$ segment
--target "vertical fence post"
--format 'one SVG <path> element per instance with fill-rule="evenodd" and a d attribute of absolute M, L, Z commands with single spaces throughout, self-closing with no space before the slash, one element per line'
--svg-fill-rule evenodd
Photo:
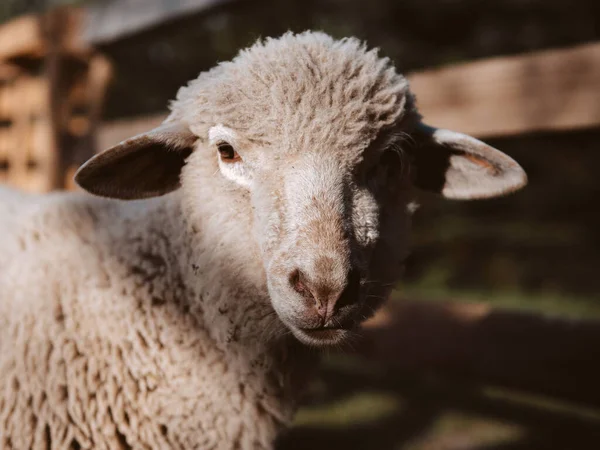
<path fill-rule="evenodd" d="M 111 64 L 83 41 L 83 11 L 71 8 L 58 8 L 40 16 L 23 16 L 0 26 L 0 181 L 31 191 L 45 191 L 58 189 L 73 188 L 72 177 L 75 168 L 96 152 L 95 136 L 105 92 L 111 73 Z"/>

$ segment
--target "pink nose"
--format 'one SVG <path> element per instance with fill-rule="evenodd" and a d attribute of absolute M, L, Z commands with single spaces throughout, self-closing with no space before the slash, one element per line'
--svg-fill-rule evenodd
<path fill-rule="evenodd" d="M 351 271 L 348 275 L 346 285 L 342 287 L 334 287 L 333 283 L 311 281 L 301 270 L 297 269 L 291 273 L 289 280 L 294 290 L 308 300 L 314 302 L 312 306 L 320 319 L 321 325 L 326 325 L 332 318 L 338 309 L 345 305 L 356 303 L 358 301 L 359 285 L 360 281 L 358 275 L 355 271 Z"/>

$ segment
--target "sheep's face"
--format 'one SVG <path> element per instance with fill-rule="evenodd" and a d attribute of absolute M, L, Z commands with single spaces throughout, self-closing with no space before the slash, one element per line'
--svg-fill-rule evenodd
<path fill-rule="evenodd" d="M 335 344 L 350 334 L 362 320 L 371 315 L 387 294 L 400 273 L 406 254 L 409 217 L 409 163 L 400 147 L 405 136 L 391 130 L 385 131 L 365 148 L 308 147 L 286 146 L 285 142 L 257 143 L 245 138 L 242 132 L 219 124 L 208 129 L 209 145 L 219 167 L 219 172 L 224 182 L 247 192 L 253 210 L 254 236 L 261 249 L 272 304 L 281 319 L 300 340 L 313 345 Z"/>
<path fill-rule="evenodd" d="M 304 33 L 256 44 L 229 63 L 224 63 L 202 75 L 179 93 L 171 115 L 161 127 L 125 142 L 93 158 L 79 170 L 76 180 L 86 189 L 96 194 L 120 198 L 141 198 L 164 194 L 180 187 L 180 171 L 190 153 L 194 152 L 181 179 L 190 196 L 200 196 L 202 190 L 210 190 L 216 196 L 234 196 L 237 202 L 244 202 L 253 227 L 253 237 L 262 255 L 271 302 L 281 321 L 303 342 L 314 345 L 337 344 L 346 338 L 385 298 L 400 275 L 406 255 L 413 185 L 437 192 L 449 198 L 482 198 L 503 194 L 521 187 L 527 181 L 521 168 L 507 156 L 477 140 L 461 134 L 422 125 L 406 81 L 389 62 L 353 39 L 338 41 L 319 33 Z M 215 214 L 226 214 L 222 208 L 229 198 L 213 201 Z"/>

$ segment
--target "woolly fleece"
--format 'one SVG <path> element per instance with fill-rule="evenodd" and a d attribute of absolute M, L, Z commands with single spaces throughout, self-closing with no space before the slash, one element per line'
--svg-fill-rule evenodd
<path fill-rule="evenodd" d="M 365 147 L 381 127 L 398 121 L 405 108 L 407 83 L 388 63 L 354 39 L 336 41 L 321 33 L 308 33 L 259 42 L 233 60 L 203 74 L 177 95 L 170 120 L 183 119 L 201 139 L 182 175 L 183 189 L 156 199 L 128 202 L 111 201 L 73 193 L 30 196 L 6 189 L 0 189 L 0 436 L 0 447 L 8 449 L 145 448 L 270 448 L 278 431 L 292 419 L 301 380 L 312 364 L 312 356 L 294 340 L 281 334 L 285 333 L 270 304 L 259 250 L 248 234 L 252 227 L 251 209 L 243 195 L 223 200 L 224 182 L 216 173 L 215 154 L 203 146 L 209 127 L 221 122 L 246 133 L 249 139 L 283 143 L 299 149 L 318 141 L 322 148 L 343 148 L 341 141 L 352 139 L 352 148 Z M 293 131 L 305 127 L 310 132 L 299 134 Z"/>
<path fill-rule="evenodd" d="M 170 139 L 170 158 L 179 144 L 195 143 L 183 169 L 167 177 L 150 165 L 112 178 L 129 189 L 134 181 L 152 189 L 146 196 L 175 190 L 161 197 L 125 202 L 98 198 L 82 193 L 31 195 L 0 188 L 0 449 L 270 449 L 279 431 L 291 422 L 301 388 L 315 363 L 315 355 L 293 338 L 281 319 L 300 310 L 287 277 L 298 261 L 279 253 L 280 286 L 263 263 L 285 236 L 302 247 L 296 252 L 307 258 L 332 243 L 341 244 L 350 229 L 375 280 L 368 284 L 368 301 L 380 303 L 400 274 L 406 252 L 409 218 L 408 174 L 403 143 L 423 140 L 417 173 L 425 185 L 460 198 L 479 198 L 511 191 L 525 184 L 525 175 L 514 161 L 475 139 L 430 129 L 411 134 L 420 121 L 406 81 L 387 60 L 354 39 L 335 40 L 322 33 L 289 34 L 260 42 L 200 76 L 178 92 L 165 127 L 117 147 L 117 157 L 125 155 L 138 143 L 152 143 L 154 138 Z M 221 125 L 236 134 L 260 183 L 235 184 L 220 173 L 217 150 L 209 141 L 209 130 Z M 282 172 L 302 159 L 317 161 L 327 170 L 297 177 L 287 204 L 282 201 Z M 121 194 L 121 198 L 139 198 L 134 190 L 111 190 L 111 182 L 93 192 Z M 305 228 L 317 239 L 294 239 L 301 217 L 310 219 Z M 87 166 L 89 176 L 116 153 L 108 151 Z M 292 215 L 296 198 L 318 207 L 295 208 L 311 213 Z M 382 154 L 392 155 L 397 164 L 377 163 Z M 344 255 L 339 258 L 319 267 L 333 270 Z M 177 171 L 184 157 L 169 159 Z M 116 172 L 109 170 L 97 177 L 103 180 Z M 186 130 L 183 137 L 163 131 Z M 338 206 L 340 218 L 329 213 Z M 339 202 L 328 190 L 338 190 Z"/>

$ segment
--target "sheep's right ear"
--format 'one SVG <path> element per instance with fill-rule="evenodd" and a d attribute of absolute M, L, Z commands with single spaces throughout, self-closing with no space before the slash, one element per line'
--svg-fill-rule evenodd
<path fill-rule="evenodd" d="M 186 125 L 180 122 L 167 122 L 152 130 L 124 141 L 90 159 L 80 167 L 75 176 L 76 183 L 90 193 L 101 196 L 126 200 L 146 198 L 163 195 L 180 187 L 179 175 L 186 159 L 191 153 L 197 138 Z"/>
<path fill-rule="evenodd" d="M 419 188 L 440 193 L 446 198 L 455 199 L 478 199 L 496 197 L 518 190 L 527 183 L 527 177 L 524 171 L 513 159 L 496 149 L 470 136 L 448 130 L 434 128 L 420 123 L 412 136 L 415 144 L 413 150 L 413 164 L 416 171 L 413 182 Z"/>

